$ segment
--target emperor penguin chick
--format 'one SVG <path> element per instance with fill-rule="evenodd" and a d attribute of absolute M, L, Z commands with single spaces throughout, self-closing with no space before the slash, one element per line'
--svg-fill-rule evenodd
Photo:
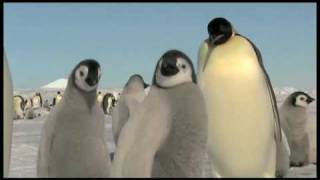
<path fill-rule="evenodd" d="M 177 50 L 170 50 L 163 54 L 156 66 L 152 85 L 148 94 L 143 101 L 130 116 L 128 121 L 124 126 L 119 137 L 118 145 L 114 161 L 113 170 L 114 176 L 127 177 L 201 177 L 205 159 L 207 135 L 207 116 L 204 99 L 200 90 L 196 84 L 196 79 L 195 74 L 191 60 L 182 52 Z"/>
<path fill-rule="evenodd" d="M 282 105 L 279 110 L 280 116 L 281 124 L 285 133 L 287 137 L 291 152 L 290 158 L 290 162 L 291 166 L 301 166 L 309 164 L 309 149 L 310 145 L 308 133 L 306 128 L 308 119 L 307 113 L 306 109 L 309 104 L 315 100 L 306 93 L 300 91 L 296 91 L 287 97 Z"/>
<path fill-rule="evenodd" d="M 105 138 L 104 117 L 102 110 L 96 100 L 97 88 L 101 75 L 100 65 L 94 60 L 88 59 L 80 62 L 73 70 L 69 77 L 68 83 L 62 99 L 50 113 L 47 117 L 41 135 L 40 145 L 38 153 L 38 163 L 37 172 L 39 177 L 109 177 L 110 169 L 110 160 Z"/>
<path fill-rule="evenodd" d="M 278 111 L 275 97 L 271 83 L 263 64 L 261 55 L 258 49 L 249 39 L 237 33 L 229 21 L 223 18 L 215 18 L 207 25 L 209 36 L 200 46 L 198 57 L 198 82 L 204 96 L 208 113 L 208 149 L 212 164 L 212 172 L 214 177 L 274 177 L 276 169 L 276 144 L 281 141 L 281 132 Z"/>
<path fill-rule="evenodd" d="M 147 85 L 146 84 L 141 76 L 137 74 L 135 74 L 131 76 L 126 84 L 123 89 L 122 94 L 117 104 L 114 108 L 112 114 L 112 130 L 114 138 L 115 144 L 117 144 L 118 138 L 122 128 L 126 122 L 127 122 L 130 115 L 130 111 L 129 108 L 130 106 L 134 107 L 136 106 L 144 100 L 145 94 L 144 90 Z"/>

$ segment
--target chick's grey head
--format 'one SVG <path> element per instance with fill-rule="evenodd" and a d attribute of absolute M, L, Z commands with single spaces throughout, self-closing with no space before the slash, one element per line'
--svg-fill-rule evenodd
<path fill-rule="evenodd" d="M 194 69 L 192 62 L 189 57 L 182 52 L 178 50 L 170 50 L 168 51 L 162 55 L 158 62 L 154 73 L 153 80 L 153 84 L 158 86 L 159 87 L 166 88 L 171 87 L 187 82 L 191 82 L 196 83 L 196 77 Z"/>
<path fill-rule="evenodd" d="M 149 85 L 145 83 L 143 78 L 142 76 L 138 74 L 135 74 L 131 76 L 130 77 L 127 83 L 125 84 L 125 88 L 129 89 L 142 88 L 144 89 L 145 88 L 149 86 Z"/>
<path fill-rule="evenodd" d="M 74 68 L 74 69 L 72 73 L 72 81 L 76 88 L 77 88 L 82 91 L 86 92 L 90 92 L 96 90 L 100 79 L 101 77 L 101 70 L 100 66 L 98 62 L 92 59 L 87 59 L 82 61 Z"/>
<path fill-rule="evenodd" d="M 315 99 L 310 96 L 306 93 L 301 91 L 297 91 L 293 93 L 288 97 L 288 98 L 292 106 L 299 107 L 301 107 L 306 108 L 309 104 L 315 100 Z"/>

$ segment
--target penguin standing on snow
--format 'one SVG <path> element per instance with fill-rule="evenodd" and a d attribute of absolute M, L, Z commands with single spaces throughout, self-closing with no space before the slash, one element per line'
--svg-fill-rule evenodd
<path fill-rule="evenodd" d="M 120 97 L 118 102 L 113 111 L 112 116 L 112 130 L 114 138 L 115 144 L 117 144 L 118 138 L 120 133 L 123 126 L 127 121 L 130 113 L 129 106 L 136 106 L 144 100 L 145 94 L 144 90 L 148 85 L 146 84 L 141 76 L 137 74 L 135 74 L 130 77 L 128 81 L 124 87 L 122 92 L 122 96 Z"/>
<path fill-rule="evenodd" d="M 16 95 L 13 97 L 14 107 L 14 114 L 13 119 L 23 119 L 24 117 L 24 108 L 25 102 L 22 96 L 18 95 Z"/>
<path fill-rule="evenodd" d="M 102 95 L 101 91 L 98 91 L 97 97 L 97 101 L 100 105 L 102 103 L 103 97 L 103 93 Z"/>
<path fill-rule="evenodd" d="M 153 84 L 148 95 L 141 104 L 135 108 L 128 121 L 124 126 L 120 134 L 112 170 L 114 176 L 125 177 L 198 177 L 202 176 L 205 155 L 206 151 L 207 131 L 207 117 L 204 99 L 200 90 L 196 84 L 196 79 L 195 74 L 191 60 L 182 52 L 177 50 L 169 50 L 160 59 L 157 64 L 153 80 Z"/>
<path fill-rule="evenodd" d="M 38 155 L 38 165 L 37 167 L 38 177 L 109 177 L 110 171 L 110 161 L 105 137 L 104 118 L 102 110 L 96 100 L 97 88 L 101 75 L 100 64 L 94 60 L 88 59 L 80 62 L 73 70 L 69 77 L 68 83 L 63 98 L 50 113 L 47 118 L 42 131 Z"/>
<path fill-rule="evenodd" d="M 103 98 L 102 102 L 102 106 L 105 114 L 111 115 L 112 111 L 113 106 L 114 108 L 114 103 L 115 99 L 114 95 L 110 93 L 106 93 Z"/>
<path fill-rule="evenodd" d="M 40 93 L 38 91 L 32 98 L 31 100 L 33 105 L 33 108 L 37 109 L 42 107 L 42 102 L 43 104 L 42 99 L 42 97 Z"/>
<path fill-rule="evenodd" d="M 300 91 L 296 91 L 287 97 L 282 105 L 279 110 L 280 114 L 280 118 L 283 129 L 287 137 L 291 152 L 290 159 L 290 166 L 303 166 L 309 164 L 309 149 L 310 145 L 309 143 L 309 139 L 306 127 L 308 119 L 307 113 L 306 109 L 309 104 L 314 101 L 314 98 L 305 93 Z"/>
<path fill-rule="evenodd" d="M 36 116 L 35 110 L 34 108 L 32 99 L 27 98 L 25 101 L 25 105 L 24 109 L 25 119 L 34 119 Z"/>
<path fill-rule="evenodd" d="M 57 105 L 55 104 L 58 104 L 62 98 L 62 95 L 60 91 L 57 91 L 57 94 L 53 99 L 52 105 L 53 107 Z"/>
<path fill-rule="evenodd" d="M 261 54 L 254 44 L 247 38 L 237 33 L 229 21 L 223 18 L 214 18 L 208 25 L 208 30 L 209 36 L 201 45 L 198 56 L 198 79 L 199 85 L 205 97 L 208 114 L 208 142 L 209 154 L 212 164 L 211 168 L 214 177 L 274 177 L 276 169 L 276 144 L 281 142 L 281 134 L 279 118 L 276 100 L 270 80 L 266 71 L 263 65 Z"/>

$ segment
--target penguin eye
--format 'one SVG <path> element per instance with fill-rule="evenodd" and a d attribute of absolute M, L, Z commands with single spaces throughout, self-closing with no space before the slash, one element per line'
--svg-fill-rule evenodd
<path fill-rule="evenodd" d="M 84 75 L 83 71 L 80 71 L 80 76 L 83 77 Z"/>
<path fill-rule="evenodd" d="M 183 64 L 182 67 L 184 70 L 186 68 L 185 64 Z"/>
<path fill-rule="evenodd" d="M 300 101 L 301 99 L 303 102 L 304 98 L 305 97 L 300 97 Z"/>

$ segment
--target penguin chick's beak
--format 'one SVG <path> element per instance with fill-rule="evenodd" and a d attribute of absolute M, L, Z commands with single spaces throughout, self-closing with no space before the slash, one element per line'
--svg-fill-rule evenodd
<path fill-rule="evenodd" d="M 89 86 L 95 86 L 98 82 L 98 78 L 96 77 L 90 77 L 86 78 L 86 81 Z"/>
<path fill-rule="evenodd" d="M 314 98 L 310 97 L 307 99 L 307 103 L 309 104 L 315 100 Z"/>
<path fill-rule="evenodd" d="M 177 74 L 179 71 L 178 67 L 176 65 L 177 60 L 176 59 L 172 60 L 174 59 L 170 59 L 168 60 L 164 59 L 161 66 L 161 71 L 162 75 L 167 76 L 171 76 Z"/>

